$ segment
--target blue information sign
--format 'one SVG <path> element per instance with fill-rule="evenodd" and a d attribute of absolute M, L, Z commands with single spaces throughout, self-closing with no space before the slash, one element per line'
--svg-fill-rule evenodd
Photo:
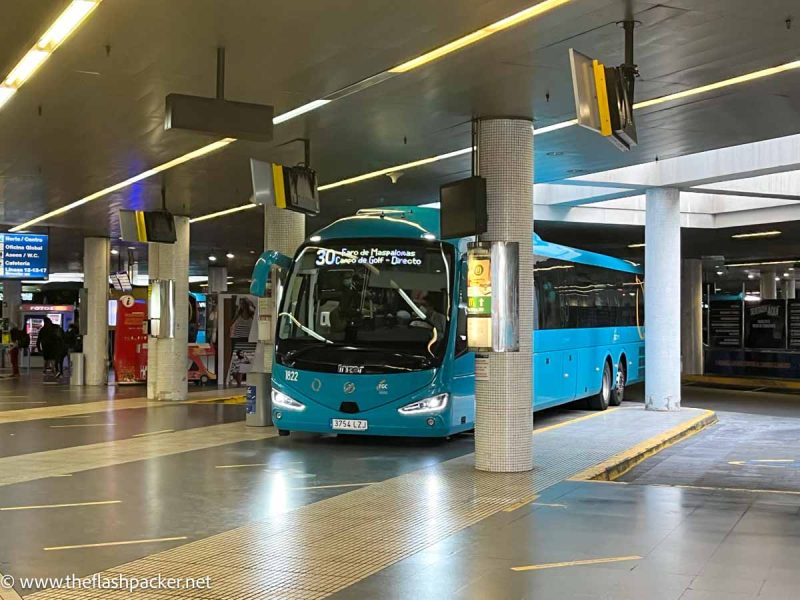
<path fill-rule="evenodd" d="M 0 235 L 0 279 L 48 279 L 48 236 L 40 234 L 17 233 L 5 233 Z"/>

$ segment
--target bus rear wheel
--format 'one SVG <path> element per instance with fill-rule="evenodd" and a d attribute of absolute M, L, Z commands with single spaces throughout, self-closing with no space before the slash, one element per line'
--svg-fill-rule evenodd
<path fill-rule="evenodd" d="M 595 395 L 587 399 L 588 407 L 592 410 L 598 410 L 602 411 L 607 409 L 611 400 L 612 390 L 612 372 L 610 363 L 606 360 L 604 366 L 600 391 Z"/>
<path fill-rule="evenodd" d="M 621 359 L 617 367 L 616 375 L 613 388 L 611 391 L 610 400 L 610 405 L 615 406 L 620 406 L 624 399 L 626 380 L 625 370 L 623 363 L 623 359 Z"/>

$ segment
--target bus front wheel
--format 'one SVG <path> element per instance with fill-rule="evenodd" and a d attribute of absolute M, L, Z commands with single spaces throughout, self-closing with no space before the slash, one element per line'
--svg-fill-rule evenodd
<path fill-rule="evenodd" d="M 606 361 L 604 364 L 601 387 L 598 393 L 594 396 L 588 398 L 588 405 L 591 410 L 606 410 L 608 407 L 611 400 L 612 390 L 612 380 L 613 382 L 611 365 Z"/>

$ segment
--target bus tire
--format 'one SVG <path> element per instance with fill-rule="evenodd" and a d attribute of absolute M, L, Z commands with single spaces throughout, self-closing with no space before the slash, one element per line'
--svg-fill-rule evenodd
<path fill-rule="evenodd" d="M 626 374 L 624 364 L 624 358 L 622 356 L 616 370 L 616 374 L 610 396 L 609 404 L 612 406 L 620 406 L 624 399 L 626 380 Z"/>
<path fill-rule="evenodd" d="M 595 395 L 588 398 L 587 401 L 588 407 L 592 410 L 597 410 L 601 411 L 607 409 L 611 398 L 612 382 L 613 380 L 611 366 L 609 362 L 605 361 L 604 365 L 600 391 Z"/>
<path fill-rule="evenodd" d="M 282 437 L 291 435 L 289 430 L 282 429 L 278 429 L 278 435 Z"/>

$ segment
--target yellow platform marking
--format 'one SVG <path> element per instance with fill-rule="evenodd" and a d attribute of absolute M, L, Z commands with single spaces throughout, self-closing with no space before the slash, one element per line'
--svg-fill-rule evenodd
<path fill-rule="evenodd" d="M 367 486 L 374 485 L 379 482 L 365 482 L 361 483 L 335 484 L 314 486 L 289 488 L 294 491 L 305 490 L 328 489 L 340 488 L 355 487 L 362 487 Z"/>
<path fill-rule="evenodd" d="M 0 583 L 0 600 L 22 600 L 21 596 L 12 588 L 3 587 L 2 583 Z M 4 574 L 0 573 L 0 582 L 2 582 Z"/>
<path fill-rule="evenodd" d="M 0 507 L 0 511 L 9 511 L 28 510 L 39 509 L 58 508 L 73 507 L 94 506 L 114 504 L 118 504 L 122 502 L 121 500 L 109 500 L 107 501 L 97 501 L 77 503 L 50 504 L 46 505 L 36 505 L 7 507 Z"/>
<path fill-rule="evenodd" d="M 800 495 L 800 491 L 777 490 L 763 489 L 738 488 L 705 486 L 687 485 L 673 484 L 646 484 L 655 487 L 671 487 L 684 489 L 729 492 L 747 492 L 758 493 L 777 494 Z"/>
<path fill-rule="evenodd" d="M 166 433 L 170 433 L 174 432 L 174 429 L 164 429 L 166 430 L 161 430 L 157 431 L 140 433 L 138 434 L 134 434 L 132 437 L 136 438 L 149 436 L 162 434 Z"/>
<path fill-rule="evenodd" d="M 800 390 L 800 381 L 794 380 L 769 379 L 759 378 L 734 377 L 703 375 L 694 375 L 690 376 L 683 376 L 682 381 L 696 384 L 702 386 L 703 383 L 715 385 L 724 385 L 741 387 L 747 389 L 760 387 L 764 388 L 779 389 Z"/>
<path fill-rule="evenodd" d="M 0 405 L 32 405 L 34 404 L 39 405 L 46 404 L 46 401 L 0 401 Z"/>
<path fill-rule="evenodd" d="M 556 429 L 579 422 L 598 417 L 607 415 L 619 409 L 617 408 L 610 408 L 605 411 L 599 411 L 586 415 L 558 423 L 533 430 L 534 435 L 540 434 L 544 432 Z"/>
<path fill-rule="evenodd" d="M 50 425 L 49 428 L 68 428 L 91 427 L 103 427 L 112 426 L 112 427 L 116 424 L 112 422 L 112 423 L 83 424 L 76 424 L 54 425 Z"/>
<path fill-rule="evenodd" d="M 524 499 L 507 507 L 502 511 L 506 512 L 512 512 L 529 504 L 538 498 L 538 495 L 533 495 L 526 499 Z"/>
<path fill-rule="evenodd" d="M 628 561 L 639 560 L 643 557 L 636 555 L 626 556 L 602 558 L 551 563 L 547 563 L 541 564 L 516 567 L 512 567 L 511 570 L 519 572 L 576 566 L 599 564 Z"/>
<path fill-rule="evenodd" d="M 222 465 L 218 465 L 214 468 L 221 469 L 245 468 L 250 467 L 256 467 L 271 466 L 267 463 L 255 463 L 251 464 L 244 464 Z"/>
<path fill-rule="evenodd" d="M 584 470 L 569 478 L 572 481 L 579 481 L 599 479 L 613 480 L 623 475 L 640 463 L 651 456 L 697 433 L 706 427 L 713 424 L 717 421 L 715 411 L 703 410 L 701 414 L 689 420 L 679 424 L 636 445 L 594 466 Z"/>
<path fill-rule="evenodd" d="M 154 543 L 160 543 L 174 541 L 179 541 L 188 539 L 188 536 L 177 536 L 175 537 L 156 538 L 148 539 L 132 540 L 109 542 L 84 544 L 50 547 L 42 548 L 46 551 L 54 551 L 74 549 L 92 548 L 127 545 Z"/>

